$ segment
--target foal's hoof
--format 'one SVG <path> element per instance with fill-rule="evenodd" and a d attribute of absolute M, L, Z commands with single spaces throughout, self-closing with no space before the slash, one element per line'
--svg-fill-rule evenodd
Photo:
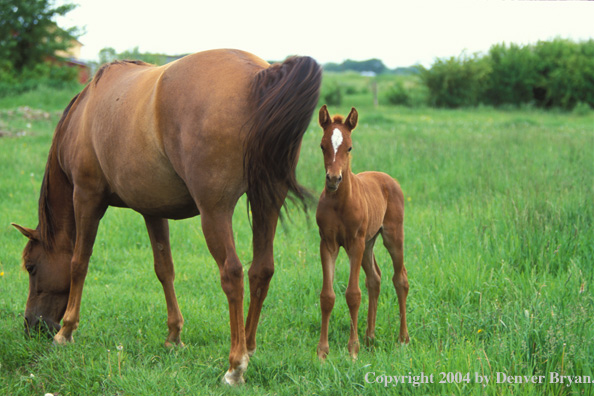
<path fill-rule="evenodd" d="M 322 347 L 318 346 L 317 349 L 317 353 L 319 360 L 323 363 L 327 357 L 329 353 L 329 347 Z"/>
<path fill-rule="evenodd" d="M 359 342 L 357 341 L 351 343 L 349 343 L 348 346 L 349 353 L 352 360 L 355 361 L 357 360 L 360 347 Z"/>
<path fill-rule="evenodd" d="M 174 341 L 166 340 L 164 346 L 168 349 L 172 349 L 176 347 L 183 348 L 185 347 L 185 344 L 182 342 L 178 340 L 179 341 Z"/>
<path fill-rule="evenodd" d="M 405 345 L 409 344 L 410 340 L 409 335 L 407 334 L 403 335 L 400 335 L 399 338 L 399 343 Z"/>

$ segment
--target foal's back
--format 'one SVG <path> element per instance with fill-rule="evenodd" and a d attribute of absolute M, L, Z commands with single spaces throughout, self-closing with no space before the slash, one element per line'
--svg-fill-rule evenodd
<path fill-rule="evenodd" d="M 369 171 L 356 174 L 356 178 L 361 184 L 361 194 L 368 208 L 368 215 L 371 221 L 375 222 L 376 217 L 381 216 L 381 222 L 380 227 L 385 222 L 386 217 L 397 217 L 402 218 L 404 202 L 403 193 L 400 186 L 396 180 L 386 173 L 373 171 Z M 377 233 L 378 227 L 369 227 L 376 230 Z"/>

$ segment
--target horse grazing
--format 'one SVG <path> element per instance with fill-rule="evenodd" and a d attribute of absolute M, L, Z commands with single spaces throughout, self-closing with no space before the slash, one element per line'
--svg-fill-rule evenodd
<path fill-rule="evenodd" d="M 398 183 L 387 174 L 378 172 L 364 172 L 356 175 L 351 172 L 350 155 L 352 147 L 351 135 L 357 124 L 358 112 L 353 107 L 346 119 L 338 115 L 331 118 L 325 105 L 319 110 L 319 122 L 324 134 L 321 142 L 326 172 L 326 183 L 318 204 L 316 217 L 321 237 L 320 251 L 323 273 L 323 286 L 320 296 L 322 319 L 321 333 L 317 351 L 320 359 L 325 359 L 329 351 L 328 336 L 329 321 L 335 300 L 333 285 L 336 259 L 341 245 L 346 250 L 350 263 L 350 275 L 346 292 L 346 299 L 351 318 L 350 336 L 348 344 L 349 354 L 355 359 L 359 351 L 357 320 L 361 299 L 359 284 L 360 268 L 364 268 L 369 298 L 368 322 L 366 336 L 368 342 L 374 339 L 378 297 L 380 290 L 381 273 L 372 250 L 379 233 L 393 261 L 394 272 L 393 281 L 398 298 L 400 317 L 399 342 L 409 343 L 406 316 L 406 300 L 409 288 L 407 273 L 403 260 L 403 228 L 404 206 L 403 193 Z"/>
<path fill-rule="evenodd" d="M 228 299 L 231 332 L 230 367 L 223 379 L 230 384 L 241 383 L 249 360 L 256 348 L 256 331 L 262 306 L 274 271 L 273 240 L 281 208 L 289 190 L 303 201 L 305 191 L 296 181 L 295 171 L 302 139 L 317 103 L 321 81 L 321 67 L 310 57 L 293 57 L 272 66 L 254 55 L 236 50 L 213 50 L 187 56 L 159 68 L 142 62 L 115 62 L 102 67 L 90 82 L 67 106 L 55 131 L 41 188 L 39 203 L 39 224 L 35 230 L 14 224 L 29 240 L 23 252 L 23 263 L 29 274 L 29 292 L 25 314 L 26 331 L 42 324 L 55 332 L 54 343 L 72 342 L 72 334 L 78 325 L 83 286 L 99 222 L 108 206 L 132 208 L 144 216 L 154 256 L 154 268 L 164 290 L 168 314 L 166 346 L 179 344 L 183 321 L 174 290 L 174 270 L 170 248 L 168 219 L 181 219 L 200 215 L 206 243 L 219 268 L 222 288 Z M 252 212 L 253 260 L 249 270 L 250 302 L 245 327 L 243 307 L 243 269 L 236 252 L 232 229 L 232 215 L 238 200 L 245 192 Z"/>

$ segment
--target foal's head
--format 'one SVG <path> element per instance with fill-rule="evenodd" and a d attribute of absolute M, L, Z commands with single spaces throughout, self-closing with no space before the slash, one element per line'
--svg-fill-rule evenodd
<path fill-rule="evenodd" d="M 319 123 L 323 130 L 323 137 L 321 142 L 321 146 L 324 156 L 324 161 L 326 172 L 326 190 L 332 192 L 338 189 L 344 174 L 350 170 L 350 152 L 352 148 L 351 132 L 356 127 L 358 119 L 358 114 L 355 108 L 352 108 L 346 119 L 339 115 L 330 118 L 326 105 L 323 105 L 319 112 Z"/>

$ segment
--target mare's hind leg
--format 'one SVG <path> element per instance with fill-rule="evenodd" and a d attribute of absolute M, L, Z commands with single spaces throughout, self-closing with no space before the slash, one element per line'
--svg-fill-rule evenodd
<path fill-rule="evenodd" d="M 274 273 L 273 243 L 279 215 L 279 211 L 271 207 L 267 213 L 259 213 L 257 208 L 253 206 L 253 259 L 248 274 L 249 278 L 250 296 L 249 308 L 246 321 L 246 345 L 248 353 L 251 357 L 255 352 L 256 348 L 256 333 L 263 304 L 268 292 L 270 281 Z"/>
<path fill-rule="evenodd" d="M 164 292 L 166 301 L 168 317 L 167 322 L 169 333 L 165 343 L 166 348 L 175 345 L 183 345 L 180 339 L 180 335 L 184 321 L 178 305 L 174 285 L 175 272 L 170 247 L 168 220 L 149 216 L 144 216 L 153 252 L 155 272 L 162 285 Z"/>
<path fill-rule="evenodd" d="M 393 283 L 397 293 L 400 317 L 400 322 L 399 341 L 402 343 L 409 343 L 409 338 L 406 316 L 406 301 L 409 289 L 409 285 L 407 275 L 407 271 L 404 265 L 403 252 L 404 233 L 403 232 L 402 222 L 396 222 L 393 224 L 385 225 L 382 234 L 384 244 L 392 258 L 394 270 Z"/>
<path fill-rule="evenodd" d="M 73 194 L 74 200 L 74 208 L 76 227 L 76 236 L 73 256 L 71 261 L 70 290 L 67 306 L 63 319 L 63 325 L 59 332 L 54 336 L 54 342 L 58 344 L 63 344 L 73 341 L 72 336 L 73 331 L 78 327 L 80 316 L 80 310 L 83 288 L 88 268 L 88 266 L 99 223 L 106 210 L 107 206 L 104 201 L 101 194 L 91 191 L 75 187 Z"/>
<path fill-rule="evenodd" d="M 375 329 L 378 301 L 380 292 L 381 278 L 381 272 L 377 264 L 373 250 L 375 239 L 368 243 L 362 261 L 362 266 L 365 272 L 366 276 L 365 284 L 368 290 L 369 305 L 368 314 L 368 320 L 366 334 L 366 341 L 369 345 L 375 338 Z"/>
<path fill-rule="evenodd" d="M 229 308 L 231 339 L 231 348 L 229 357 L 230 367 L 224 377 L 225 382 L 231 385 L 244 383 L 243 374 L 247 369 L 249 358 L 247 351 L 244 323 L 243 304 L 244 287 L 243 278 L 243 268 L 236 253 L 232 230 L 232 208 L 228 210 L 219 210 L 200 207 L 204 237 L 208 247 L 219 268 L 222 289 L 227 296 Z"/>

